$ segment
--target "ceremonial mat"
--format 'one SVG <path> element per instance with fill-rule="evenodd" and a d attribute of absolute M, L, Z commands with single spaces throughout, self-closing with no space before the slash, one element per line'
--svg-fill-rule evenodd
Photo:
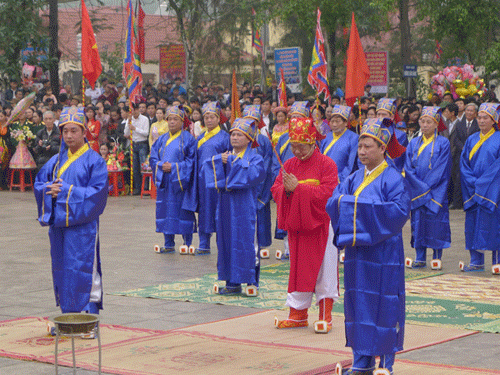
<path fill-rule="evenodd" d="M 345 334 L 344 318 L 339 316 L 333 316 L 333 329 L 328 335 L 319 335 L 314 333 L 314 321 L 318 320 L 318 313 L 309 313 L 309 327 L 294 329 L 275 329 L 274 322 L 275 315 L 280 320 L 287 319 L 287 312 L 280 310 L 270 310 L 236 318 L 232 318 L 214 322 L 200 324 L 178 329 L 179 331 L 197 332 L 212 335 L 217 335 L 239 340 L 264 341 L 276 344 L 295 345 L 328 349 L 349 354 L 351 350 L 345 346 L 346 341 Z M 438 344 L 477 333 L 468 330 L 448 327 L 437 327 L 407 324 L 405 330 L 404 352 Z"/>
<path fill-rule="evenodd" d="M 412 323 L 439 326 L 445 326 L 469 329 L 479 331 L 483 325 L 500 319 L 500 309 L 498 305 L 484 303 L 480 303 L 447 299 L 429 298 L 420 297 L 412 295 L 406 295 L 406 321 Z"/>
<path fill-rule="evenodd" d="M 348 351 L 338 351 L 317 347 L 309 347 L 300 343 L 293 345 L 268 342 L 262 336 L 260 341 L 237 339 L 195 331 L 175 330 L 165 331 L 129 328 L 120 326 L 102 324 L 101 329 L 103 361 L 101 370 L 105 373 L 139 375 L 160 375 L 176 373 L 189 374 L 209 374 L 238 373 L 238 375 L 251 374 L 295 374 L 341 361 L 345 361 L 351 356 Z M 47 336 L 46 320 L 42 318 L 30 317 L 0 322 L 0 356 L 50 363 L 54 363 L 54 337 Z M 98 360 L 97 340 L 83 340 L 76 337 L 75 342 L 77 367 L 96 371 Z M 60 339 L 58 362 L 61 366 L 72 366 L 71 338 Z"/>
<path fill-rule="evenodd" d="M 500 371 L 487 369 L 473 368 L 440 364 L 435 364 L 431 363 L 396 359 L 394 370 L 398 375 L 413 375 L 417 374 L 436 375 L 451 375 L 449 374 L 458 375 L 462 374 L 465 375 L 479 374 L 486 375 L 499 375 Z"/>
<path fill-rule="evenodd" d="M 212 290 L 214 283 L 219 283 L 224 286 L 224 282 L 218 282 L 217 278 L 217 274 L 209 274 L 199 278 L 176 282 L 175 283 L 163 284 L 120 292 L 112 293 L 114 295 L 120 295 L 134 297 L 154 298 L 206 303 L 214 303 L 219 304 L 268 309 L 285 309 L 288 284 L 289 266 L 289 262 L 282 262 L 282 263 L 265 266 L 261 268 L 259 291 L 258 297 L 247 297 L 244 295 L 222 296 L 213 294 Z M 419 271 L 407 270 L 405 274 L 406 281 L 416 279 L 432 277 L 441 273 L 426 273 Z M 343 314 L 343 304 L 341 302 L 335 306 L 334 312 Z M 343 266 L 339 267 L 339 274 L 340 278 L 339 285 L 343 287 Z"/>
<path fill-rule="evenodd" d="M 497 277 L 490 278 L 476 277 L 468 275 L 456 274 L 443 274 L 432 278 L 428 278 L 410 281 L 406 283 L 406 290 L 407 294 L 411 294 L 429 297 L 477 302 L 492 304 L 500 304 L 500 279 Z"/>
<path fill-rule="evenodd" d="M 239 374 L 321 374 L 326 369 L 332 370 L 337 362 L 348 364 L 351 358 L 350 349 L 345 347 L 343 319 L 339 317 L 334 318 L 332 333 L 325 335 L 315 335 L 312 326 L 315 317 L 310 316 L 310 327 L 291 330 L 277 330 L 273 325 L 274 314 L 287 317 L 284 311 L 266 311 L 244 316 L 167 331 L 130 328 L 116 325 L 101 325 L 102 348 L 103 358 L 102 369 L 104 373 L 144 375 L 179 373 L 188 374 L 217 374 L 235 372 Z M 47 335 L 45 318 L 28 317 L 0 322 L 0 356 L 50 363 L 54 363 L 54 350 L 55 338 Z M 459 330 L 406 325 L 405 352 L 470 335 L 476 332 Z M 77 367 L 97 371 L 98 352 L 97 340 L 85 340 L 75 338 Z M 71 339 L 61 338 L 57 362 L 62 366 L 72 366 Z M 412 373 L 399 371 L 406 367 L 414 369 L 416 365 L 409 361 L 398 361 L 398 374 Z M 429 374 L 445 374 L 442 372 L 435 372 L 431 364 Z"/>

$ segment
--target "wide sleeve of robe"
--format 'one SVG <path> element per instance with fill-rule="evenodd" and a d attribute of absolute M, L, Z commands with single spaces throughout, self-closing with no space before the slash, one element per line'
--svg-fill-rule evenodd
<path fill-rule="evenodd" d="M 107 201 L 108 189 L 108 172 L 104 159 L 94 152 L 89 150 L 79 157 L 61 177 L 62 181 L 62 186 L 57 198 L 51 199 L 51 204 L 49 205 L 46 197 L 39 196 L 46 193 L 48 184 L 43 180 L 49 178 L 50 182 L 52 175 L 50 168 L 57 156 L 54 157 L 40 176 L 37 180 L 37 201 L 43 199 L 44 203 L 43 208 L 43 218 L 39 216 L 39 220 L 43 225 L 52 224 L 56 227 L 65 227 L 78 225 L 90 222 L 98 219 L 99 215 L 103 212 Z M 50 218 L 50 223 L 44 220 L 48 217 Z M 85 186 L 77 186 L 81 184 Z"/>
<path fill-rule="evenodd" d="M 449 141 L 439 136 L 435 141 L 434 149 L 432 153 L 432 159 L 428 155 L 433 145 L 429 144 L 423 152 L 417 158 L 419 144 L 417 139 L 413 139 L 408 147 L 406 152 L 405 169 L 405 177 L 410 186 L 411 206 L 412 210 L 425 205 L 430 211 L 436 214 L 447 200 L 447 187 L 451 170 L 451 154 Z M 426 173 L 422 174 L 423 169 Z"/>
<path fill-rule="evenodd" d="M 381 192 L 382 200 L 378 195 L 363 196 L 363 192 L 357 197 L 352 195 L 357 187 L 353 182 L 358 174 L 354 174 L 340 184 L 327 204 L 326 209 L 331 218 L 335 236 L 336 245 L 340 247 L 347 246 L 373 246 L 399 233 L 408 219 L 410 208 L 410 200 L 407 188 L 401 175 L 392 168 L 383 172 L 372 184 L 381 184 Z M 382 181 L 376 182 L 379 177 Z M 364 189 L 370 189 L 370 185 Z"/>

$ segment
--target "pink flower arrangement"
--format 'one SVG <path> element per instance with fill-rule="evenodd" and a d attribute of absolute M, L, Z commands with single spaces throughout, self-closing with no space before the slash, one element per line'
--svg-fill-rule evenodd
<path fill-rule="evenodd" d="M 483 79 L 480 79 L 478 73 L 475 72 L 473 65 L 466 64 L 461 67 L 457 66 L 453 66 L 447 67 L 431 78 L 430 88 L 442 98 L 446 91 L 449 91 L 455 100 L 459 97 L 466 97 L 477 93 L 481 96 L 485 94 L 486 90 Z"/>

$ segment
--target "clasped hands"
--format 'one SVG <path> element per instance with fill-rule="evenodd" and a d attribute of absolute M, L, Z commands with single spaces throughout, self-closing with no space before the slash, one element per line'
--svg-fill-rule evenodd
<path fill-rule="evenodd" d="M 283 168 L 282 171 L 283 184 L 286 192 L 290 193 L 294 191 L 298 185 L 298 181 L 297 177 L 292 174 L 288 174 Z"/>
<path fill-rule="evenodd" d="M 172 166 L 173 165 L 169 162 L 164 162 L 162 165 L 162 171 L 167 173 L 171 172 Z"/>
<path fill-rule="evenodd" d="M 63 180 L 59 178 L 52 183 L 53 184 L 47 185 L 48 190 L 49 188 L 50 190 L 46 192 L 47 195 L 51 195 L 53 199 L 54 198 L 57 198 L 58 193 L 62 191 L 61 190 Z"/>

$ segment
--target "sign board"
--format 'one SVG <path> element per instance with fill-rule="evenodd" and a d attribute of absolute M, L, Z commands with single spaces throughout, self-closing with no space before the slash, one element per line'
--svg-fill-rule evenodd
<path fill-rule="evenodd" d="M 417 71 L 417 65 L 403 65 L 403 77 L 416 77 L 418 76 Z"/>
<path fill-rule="evenodd" d="M 160 46 L 159 50 L 160 58 L 159 70 L 160 78 L 161 82 L 171 81 L 173 82 L 175 78 L 180 77 L 182 85 L 186 83 L 186 57 L 183 45 L 181 44 L 172 44 L 168 45 Z"/>
<path fill-rule="evenodd" d="M 283 69 L 285 81 L 290 90 L 294 93 L 301 92 L 302 88 L 301 63 L 302 50 L 298 47 L 290 47 L 292 48 L 275 49 L 274 53 L 275 67 L 276 81 L 280 82 L 280 68 Z"/>
<path fill-rule="evenodd" d="M 365 52 L 366 59 L 370 72 L 370 77 L 367 83 L 372 86 L 370 93 L 387 93 L 389 84 L 389 53 L 386 51 L 381 51 L 377 52 Z"/>

